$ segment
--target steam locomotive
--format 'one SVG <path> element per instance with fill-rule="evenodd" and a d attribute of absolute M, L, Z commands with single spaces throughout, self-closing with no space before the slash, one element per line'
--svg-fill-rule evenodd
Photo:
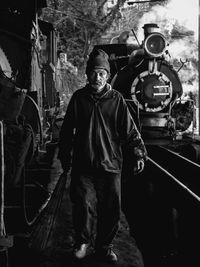
<path fill-rule="evenodd" d="M 180 261 L 182 266 L 186 266 L 190 265 L 192 260 L 197 257 L 196 249 L 189 240 L 189 236 L 199 236 L 199 229 L 193 225 L 190 227 L 188 222 L 191 221 L 191 216 L 194 216 L 195 221 L 199 221 L 198 217 L 199 203 L 196 206 L 193 201 L 190 203 L 188 195 L 180 192 L 187 192 L 178 184 L 179 180 L 182 175 L 178 176 L 177 185 L 172 178 L 171 170 L 165 167 L 169 164 L 168 167 L 173 165 L 169 163 L 169 154 L 166 156 L 162 150 L 156 150 L 156 146 L 169 147 L 176 143 L 177 150 L 180 144 L 181 155 L 185 150 L 185 156 L 189 158 L 193 147 L 199 152 L 199 144 L 195 144 L 191 139 L 184 149 L 184 140 L 174 142 L 180 133 L 186 131 L 193 121 L 193 103 L 191 99 L 182 101 L 183 89 L 182 84 L 177 71 L 170 61 L 170 58 L 167 51 L 167 42 L 165 36 L 160 33 L 158 25 L 150 23 L 143 26 L 144 32 L 144 39 L 141 45 L 138 46 L 125 43 L 98 45 L 93 49 L 99 48 L 105 50 L 109 56 L 111 68 L 111 76 L 110 80 L 112 87 L 120 92 L 124 97 L 131 113 L 141 133 L 147 148 L 149 159 L 146 163 L 144 171 L 140 173 L 138 178 L 134 178 L 132 169 L 133 159 L 131 152 L 126 146 L 123 152 L 124 160 L 122 175 L 122 204 L 123 210 L 129 224 L 132 234 L 140 248 L 144 258 L 145 266 L 178 266 Z M 182 164 L 174 160 L 175 169 L 180 173 Z M 165 166 L 158 162 L 158 157 L 163 162 L 168 162 Z M 188 229 L 194 230 L 194 235 L 188 233 Z M 187 214 L 186 207 L 192 212 Z M 191 207 L 198 206 L 196 210 Z M 199 177 L 195 173 L 193 177 Z M 170 175 L 165 176 L 166 172 Z M 184 249 L 181 244 L 185 245 Z"/>
<path fill-rule="evenodd" d="M 98 45 L 93 49 L 101 48 L 107 52 L 110 58 L 111 70 L 111 83 L 114 89 L 122 93 L 125 98 L 136 123 L 139 128 L 146 143 L 161 142 L 168 142 L 167 140 L 175 139 L 178 131 L 184 131 L 190 126 L 193 119 L 193 104 L 191 100 L 184 104 L 179 100 L 183 93 L 182 85 L 178 73 L 168 59 L 169 57 L 167 48 L 168 44 L 165 36 L 161 33 L 158 24 L 149 23 L 143 26 L 144 32 L 144 39 L 142 43 L 139 47 L 134 45 L 126 44 L 114 44 Z M 179 112 L 184 109 L 183 113 Z"/>
<path fill-rule="evenodd" d="M 24 224 L 30 226 L 35 220 L 39 212 L 49 198 L 49 193 L 42 189 L 41 177 L 37 177 L 36 183 L 28 181 L 30 177 L 26 177 L 26 170 L 36 164 L 47 148 L 47 143 L 51 141 L 51 124 L 57 113 L 58 109 L 56 82 L 56 73 L 55 69 L 57 58 L 57 37 L 53 25 L 40 19 L 39 16 L 42 9 L 47 6 L 45 0 L 17 1 L 8 1 L 1 2 L 0 15 L 0 94 L 1 152 L 1 203 L 2 219 L 0 223 L 1 229 L 0 238 L 4 234 L 4 226 L 3 217 L 7 218 L 8 211 L 7 206 L 13 207 L 20 203 L 22 209 Z M 26 205 L 31 206 L 32 213 L 27 213 Z M 32 208 L 37 201 L 37 210 Z M 10 199 L 15 202 L 10 204 Z M 27 205 L 27 195 L 29 200 Z M 15 218 L 18 218 L 19 212 Z"/>

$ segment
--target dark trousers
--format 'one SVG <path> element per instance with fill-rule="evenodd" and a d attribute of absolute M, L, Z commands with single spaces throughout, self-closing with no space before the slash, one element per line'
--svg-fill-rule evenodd
<path fill-rule="evenodd" d="M 87 174 L 72 174 L 71 180 L 70 193 L 72 203 L 72 207 L 73 223 L 75 234 L 75 238 L 77 243 L 90 243 L 93 236 L 93 230 L 96 229 L 95 240 L 95 245 L 96 249 L 100 249 L 107 248 L 112 246 L 112 242 L 119 228 L 121 205 L 121 175 L 119 174 L 104 172 L 97 172 L 99 173 Z"/>

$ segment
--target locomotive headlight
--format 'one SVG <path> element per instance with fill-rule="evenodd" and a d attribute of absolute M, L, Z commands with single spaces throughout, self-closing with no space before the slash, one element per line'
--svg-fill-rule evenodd
<path fill-rule="evenodd" d="M 148 36 L 144 41 L 144 48 L 147 54 L 154 57 L 158 57 L 162 55 L 165 51 L 167 45 L 165 37 L 161 34 L 156 32 L 149 35 Z"/>

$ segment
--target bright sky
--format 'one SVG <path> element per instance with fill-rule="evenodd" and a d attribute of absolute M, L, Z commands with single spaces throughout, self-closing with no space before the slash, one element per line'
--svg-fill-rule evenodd
<path fill-rule="evenodd" d="M 145 23 L 155 23 L 159 24 L 167 18 L 168 23 L 167 27 L 170 27 L 170 23 L 172 25 L 176 22 L 180 23 L 179 24 L 179 25 L 183 25 L 190 30 L 194 31 L 196 40 L 198 37 L 198 24 L 199 4 L 199 0 L 171 0 L 166 6 L 156 5 L 154 7 L 151 12 L 149 12 L 145 13 L 140 22 L 141 26 L 141 27 L 139 25 L 139 30 Z"/>
<path fill-rule="evenodd" d="M 185 0 L 187 1 L 181 0 L 171 0 L 169 4 L 167 9 L 171 18 L 174 18 L 180 22 L 182 22 L 187 28 L 193 30 L 196 34 L 198 30 L 198 24 L 199 4 L 199 0 Z"/>

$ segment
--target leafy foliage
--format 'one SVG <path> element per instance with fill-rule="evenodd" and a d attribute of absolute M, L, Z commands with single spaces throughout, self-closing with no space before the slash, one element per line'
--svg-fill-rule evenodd
<path fill-rule="evenodd" d="M 45 20 L 52 23 L 57 31 L 59 35 L 60 39 L 59 44 L 59 49 L 63 51 L 68 54 L 68 59 L 75 65 L 80 69 L 84 64 L 85 60 L 90 52 L 94 44 L 98 43 L 98 41 L 105 32 L 110 28 L 114 21 L 118 18 L 119 14 L 119 8 L 123 5 L 126 0 L 117 0 L 115 4 L 111 6 L 108 5 L 109 0 L 86 0 L 47 0 L 48 6 L 43 12 L 42 17 Z"/>

